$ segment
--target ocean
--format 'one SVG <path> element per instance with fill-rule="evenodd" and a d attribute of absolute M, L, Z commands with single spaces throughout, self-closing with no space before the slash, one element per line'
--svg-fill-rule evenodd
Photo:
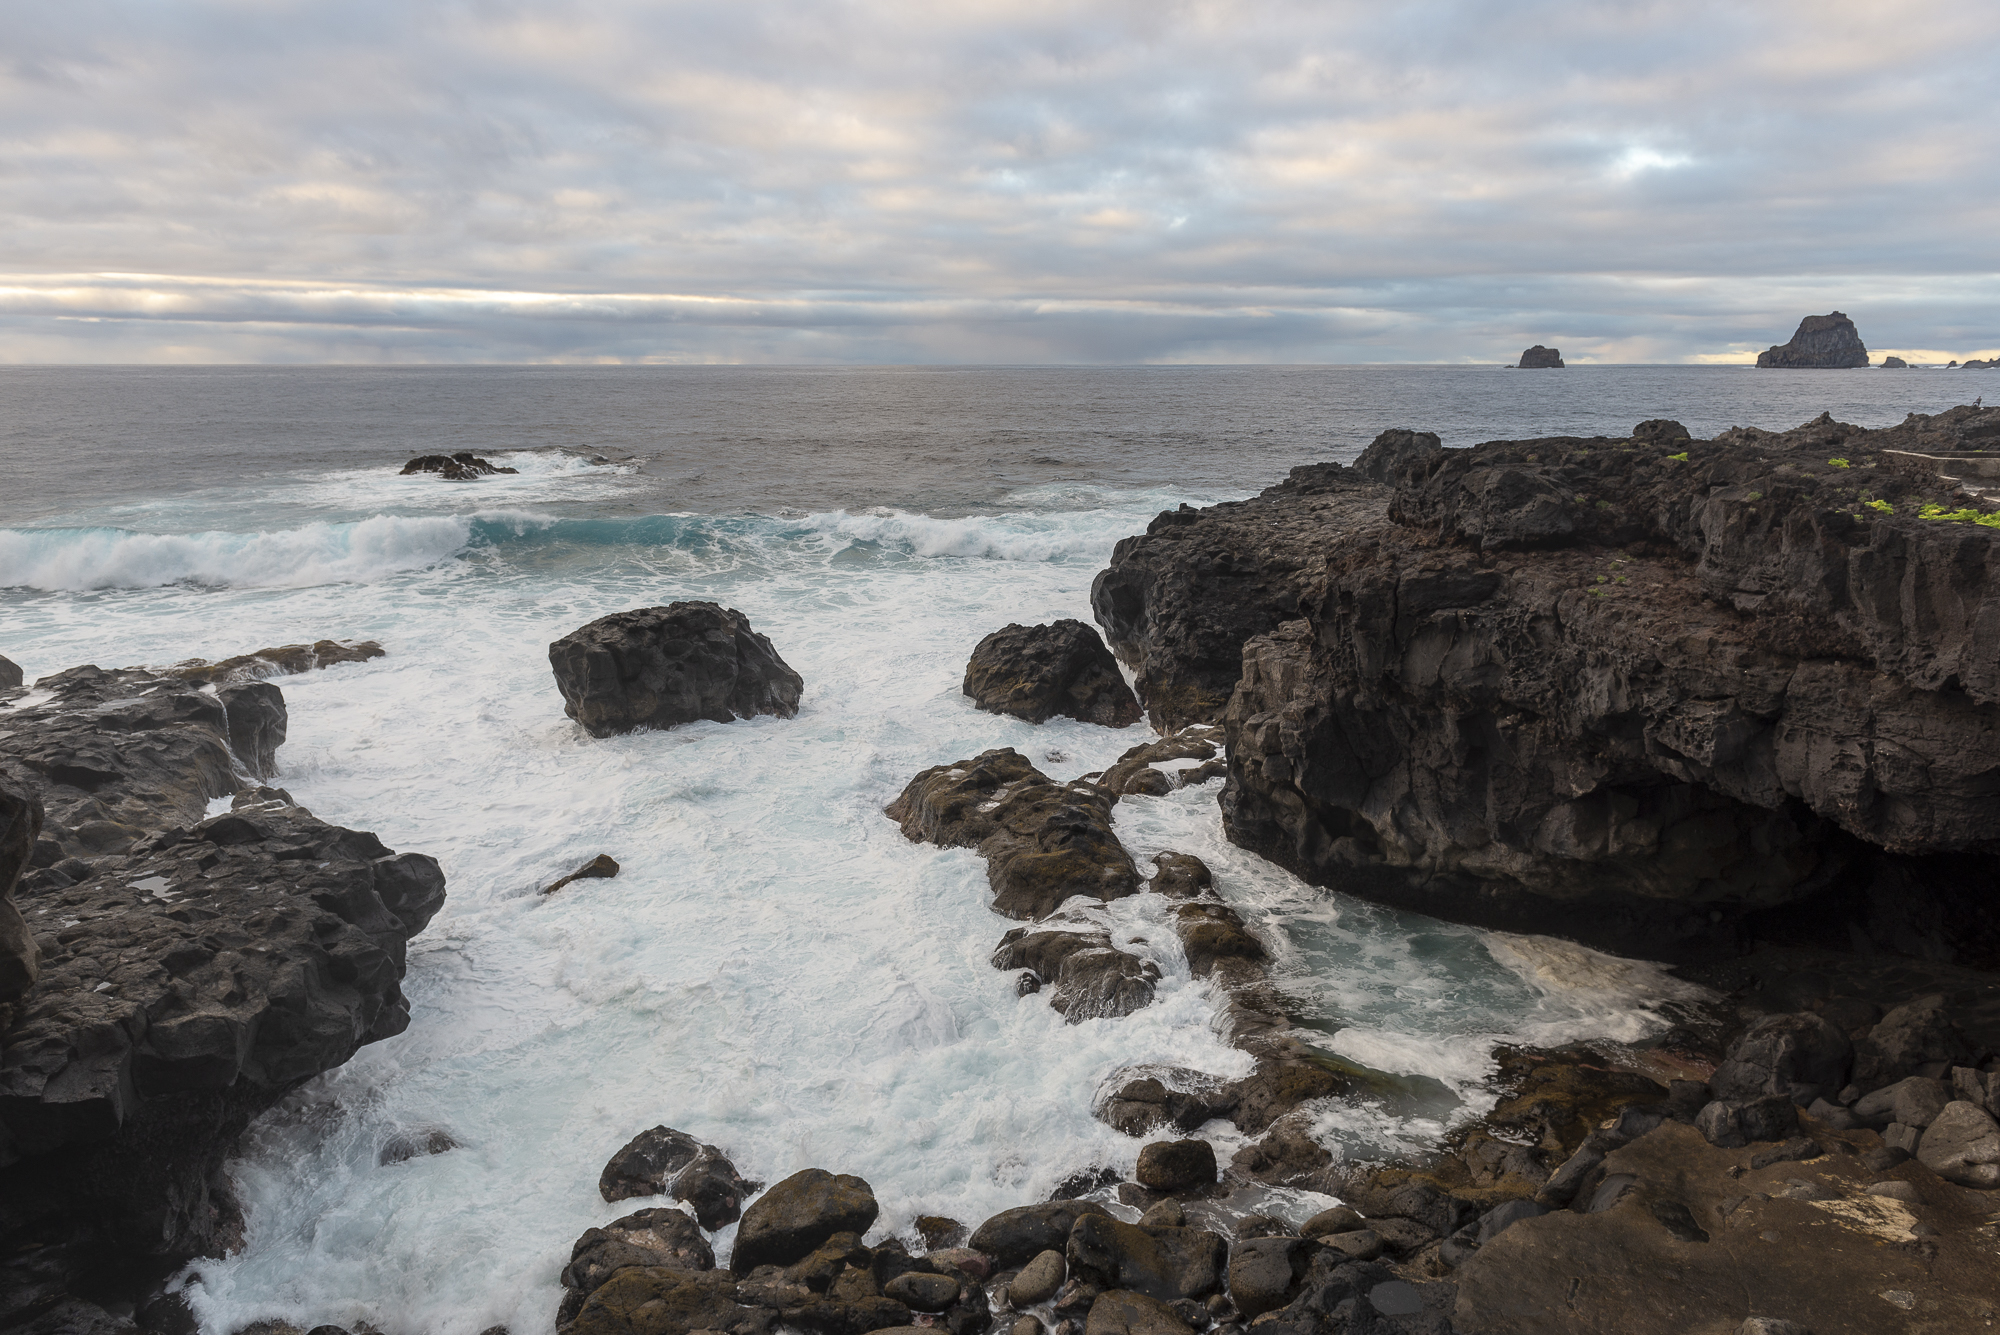
<path fill-rule="evenodd" d="M 1040 727 L 976 712 L 958 690 L 967 654 L 993 628 L 1089 615 L 1091 577 L 1160 509 L 1248 496 L 1302 463 L 1349 459 L 1386 426 L 1436 430 L 1448 445 L 1553 434 L 1626 434 L 1638 420 L 1673 416 L 1701 436 L 1737 424 L 1785 429 L 1820 413 L 1878 427 L 1979 394 L 1978 375 L 1663 367 L 1036 368 L 112 368 L 0 367 L 0 650 L 34 678 L 82 663 L 159 665 L 323 638 L 380 640 L 386 658 L 278 680 L 291 714 L 277 782 L 318 815 L 441 860 L 451 898 L 408 957 L 412 1027 L 309 1085 L 253 1127 L 233 1172 L 247 1215 L 246 1246 L 190 1266 L 188 1297 L 209 1331 L 269 1318 L 447 1335 L 546 1329 L 574 1238 L 646 1202 L 605 1205 L 595 1188 L 604 1160 L 636 1132 L 663 1122 L 723 1147 L 746 1175 L 769 1182 L 812 1165 L 867 1178 L 883 1205 L 877 1232 L 913 1238 L 918 1213 L 976 1222 L 1099 1165 L 1130 1174 L 1140 1145 L 1090 1117 L 1094 1094 L 1122 1066 L 1153 1061 L 1240 1076 L 1249 1061 L 1215 1036 L 1216 996 L 1191 979 L 1156 895 L 1107 905 L 1108 926 L 1163 972 L 1156 1003 L 1130 1017 L 1072 1025 L 987 962 L 1002 932 L 976 854 L 908 843 L 880 810 L 920 768 L 1011 745 L 1059 780 L 1101 768 L 1153 733 L 1057 721 Z M 1118 832 L 1142 866 L 1163 848 L 1196 853 L 1273 952 L 1306 1034 L 1326 1049 L 1444 1090 L 1422 1104 L 1352 1101 L 1325 1114 L 1316 1132 L 1337 1155 L 1414 1153 L 1487 1105 L 1495 1043 L 1640 1042 L 1664 1029 L 1692 989 L 1649 963 L 1392 912 L 1302 884 L 1223 839 L 1215 784 L 1119 802 Z M 741 609 L 807 682 L 801 714 L 593 740 L 566 719 L 547 662 L 548 642 L 610 611 L 696 597 Z M 409 456 L 465 448 L 520 471 L 467 484 L 396 472 Z M 544 898 L 537 888 L 602 851 L 624 871 Z M 459 1148 L 381 1166 L 390 1138 L 436 1129 Z M 1303 1218 L 1331 1199 L 1277 1191 L 1268 1208 Z M 1220 1122 L 1204 1130 L 1224 1160 L 1243 1138 Z"/>

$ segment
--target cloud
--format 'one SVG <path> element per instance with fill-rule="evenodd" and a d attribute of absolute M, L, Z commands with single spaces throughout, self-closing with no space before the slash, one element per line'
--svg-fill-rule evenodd
<path fill-rule="evenodd" d="M 1848 310 L 1872 344 L 1993 345 L 1994 129 L 1980 107 L 2000 13 L 1861 4 L 1247 3 L 714 3 L 216 0 L 163 5 L 82 3 L 19 12 L 0 69 L 0 357 L 23 360 L 1501 361 L 1537 341 L 1596 355 L 1678 360 L 1782 341 L 1806 312 Z"/>

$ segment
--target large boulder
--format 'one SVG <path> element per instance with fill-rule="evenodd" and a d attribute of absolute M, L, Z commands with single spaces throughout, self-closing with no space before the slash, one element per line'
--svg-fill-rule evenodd
<path fill-rule="evenodd" d="M 1757 357 L 1756 366 L 1764 368 L 1843 369 L 1869 366 L 1869 355 L 1851 318 L 1836 310 L 1827 315 L 1804 317 L 1789 343 L 1772 346 Z"/>
<path fill-rule="evenodd" d="M 720 722 L 766 714 L 789 718 L 797 713 L 804 683 L 740 612 L 706 601 L 689 601 L 608 614 L 550 644 L 550 662 L 568 715 L 597 738 L 644 728 L 664 728 L 703 719 Z"/>
<path fill-rule="evenodd" d="M 1319 1244 L 1304 1237 L 1274 1236 L 1241 1240 L 1231 1251 L 1228 1269 L 1228 1286 L 1231 1298 L 1245 1320 L 1285 1307 L 1297 1296 L 1314 1257 L 1321 1249 Z"/>
<path fill-rule="evenodd" d="M 884 813 L 898 822 L 906 838 L 951 847 L 975 847 L 987 861 L 994 910 L 1008 917 L 1033 919 L 1048 916 L 1073 895 L 1106 901 L 1139 892 L 1143 881 L 1112 828 L 1113 796 L 1087 782 L 1056 784 L 1010 747 L 986 752 L 971 760 L 933 767 L 917 774 Z"/>
<path fill-rule="evenodd" d="M 587 1230 L 573 1246 L 571 1258 L 561 1273 L 562 1286 L 577 1297 L 564 1299 L 576 1307 L 619 1270 L 631 1266 L 661 1267 L 691 1273 L 714 1269 L 714 1253 L 694 1221 L 680 1210 L 652 1208 L 635 1212 L 606 1225 Z"/>
<path fill-rule="evenodd" d="M 1180 1227 L 1147 1227 L 1123 1223 L 1109 1216 L 1089 1215 L 1078 1219 L 1066 1243 L 1065 1258 L 1070 1277 L 1104 1288 L 1130 1290 L 1164 1301 L 1199 1297 L 1220 1287 L 1226 1274 L 1227 1244 L 1219 1235 L 1199 1229 Z"/>
<path fill-rule="evenodd" d="M 1947 1104 L 1925 1130 L 1917 1150 L 1917 1158 L 1926 1167 L 1946 1179 L 1964 1186 L 1988 1189 L 2000 1186 L 2000 1126 L 1991 1115 L 1972 1102 L 1956 1101 Z"/>
<path fill-rule="evenodd" d="M 965 672 L 962 692 L 984 711 L 1015 716 L 1037 724 L 1059 715 L 1114 728 L 1126 727 L 1143 717 L 1138 703 L 1097 631 L 1079 621 L 1065 618 L 1048 625 L 1026 626 L 1011 624 L 984 637 L 974 649 Z"/>
<path fill-rule="evenodd" d="M 1716 1099 L 1731 1101 L 1751 1100 L 1770 1094 L 1784 1094 L 1800 1106 L 1809 1106 L 1816 1098 L 1829 1098 L 1846 1083 L 1853 1048 L 1847 1036 L 1823 1017 L 1809 1012 L 1771 1016 L 1752 1025 L 1733 1046 L 1708 1083 Z"/>
<path fill-rule="evenodd" d="M 1062 1251 L 1076 1222 L 1084 1216 L 1111 1217 L 1104 1206 L 1094 1202 L 1071 1200 L 1061 1200 L 1005 1210 L 983 1222 L 971 1235 L 968 1246 L 976 1250 L 991 1255 L 1000 1266 L 1021 1266 L 1044 1251 Z"/>
<path fill-rule="evenodd" d="M 1887 1012 L 1856 1046 L 1853 1079 L 1862 1089 L 1871 1091 L 1910 1076 L 1941 1077 L 1970 1056 L 1970 1046 L 1952 1018 L 1942 994 L 1926 994 Z"/>
<path fill-rule="evenodd" d="M 19 665 L 0 654 L 0 690 L 18 688 L 23 685 L 24 674 Z"/>
<path fill-rule="evenodd" d="M 741 1276 L 762 1265 L 788 1265 L 805 1257 L 839 1232 L 866 1233 L 880 1211 L 871 1187 L 854 1175 L 835 1175 L 820 1169 L 806 1169 L 779 1182 L 744 1211 L 731 1258 L 731 1269 Z"/>

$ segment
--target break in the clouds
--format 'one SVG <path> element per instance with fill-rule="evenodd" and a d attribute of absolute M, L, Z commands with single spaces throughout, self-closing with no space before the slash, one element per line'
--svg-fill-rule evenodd
<path fill-rule="evenodd" d="M 238 0 L 19 1 L 8 8 L 0 73 L 0 358 L 25 361 L 1499 361 L 1542 341 L 1574 360 L 1664 361 L 1737 357 L 1786 338 L 1802 314 L 1852 313 L 1871 349 L 1963 356 L 2000 347 L 2000 128 L 1990 113 L 2000 22 L 1994 6 L 1831 0 L 1755 3 L 1455 3 L 778 0 L 558 3 Z"/>

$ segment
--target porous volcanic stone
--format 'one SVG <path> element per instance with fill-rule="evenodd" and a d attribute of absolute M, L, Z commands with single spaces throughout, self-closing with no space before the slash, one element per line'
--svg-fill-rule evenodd
<path fill-rule="evenodd" d="M 590 623 L 549 645 L 550 662 L 568 714 L 596 738 L 643 728 L 664 728 L 703 719 L 721 722 L 767 714 L 790 718 L 797 713 L 804 683 L 741 613 L 710 602 L 690 601 L 611 614 Z"/>
<path fill-rule="evenodd" d="M 974 649 L 965 672 L 962 692 L 984 711 L 1015 716 L 1037 724 L 1059 715 L 1114 728 L 1126 727 L 1143 717 L 1138 703 L 1096 630 L 1079 621 L 1065 618 L 1048 625 L 1030 626 L 1011 624 L 986 636 Z"/>
<path fill-rule="evenodd" d="M 857 1176 L 832 1174 L 820 1169 L 806 1169 L 779 1182 L 744 1211 L 731 1260 L 732 1270 L 741 1276 L 764 1264 L 787 1265 L 808 1255 L 838 1232 L 866 1233 L 880 1211 L 870 1185 Z"/>

